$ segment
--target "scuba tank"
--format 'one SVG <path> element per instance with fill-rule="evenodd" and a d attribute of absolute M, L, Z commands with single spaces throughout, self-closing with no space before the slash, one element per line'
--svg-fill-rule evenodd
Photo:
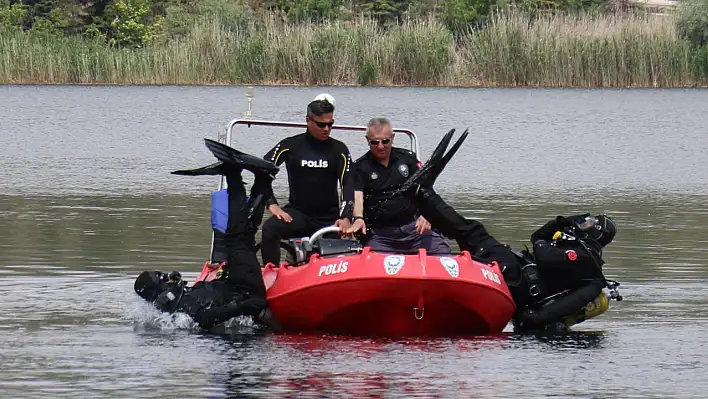
<path fill-rule="evenodd" d="M 609 299 L 602 291 L 594 300 L 590 302 L 573 314 L 565 317 L 563 321 L 566 327 L 570 327 L 605 313 L 609 307 Z"/>

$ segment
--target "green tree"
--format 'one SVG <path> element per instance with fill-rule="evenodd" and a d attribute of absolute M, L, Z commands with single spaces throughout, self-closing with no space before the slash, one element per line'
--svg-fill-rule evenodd
<path fill-rule="evenodd" d="M 151 10 L 151 0 L 117 0 L 113 6 L 112 5 L 114 17 L 111 22 L 112 40 L 119 45 L 123 45 L 138 46 L 151 43 L 156 39 L 161 29 L 162 17 L 160 16 L 153 18 Z"/>
<path fill-rule="evenodd" d="M 679 6 L 677 20 L 677 29 L 680 36 L 689 41 L 694 45 L 699 46 L 708 45 L 708 0 L 683 0 Z"/>
<path fill-rule="evenodd" d="M 511 3 L 527 12 L 550 11 L 562 10 L 563 11 L 571 11 L 576 12 L 588 10 L 594 10 L 599 8 L 603 4 L 603 0 L 515 0 Z"/>
<path fill-rule="evenodd" d="M 489 10 L 489 5 L 486 0 L 442 0 L 439 7 L 439 11 L 437 15 L 438 19 L 446 25 L 452 32 L 460 32 L 464 30 L 470 25 L 478 22 L 481 16 L 487 15 Z"/>
<path fill-rule="evenodd" d="M 0 26 L 5 26 L 20 27 L 24 25 L 28 15 L 27 7 L 21 3 L 10 4 L 8 0 L 0 0 Z"/>
<path fill-rule="evenodd" d="M 342 4 L 342 0 L 270 0 L 265 4 L 268 9 L 281 12 L 292 22 L 308 21 L 312 21 L 316 22 L 320 21 L 337 19 L 339 15 Z"/>
<path fill-rule="evenodd" d="M 382 25 L 386 25 L 399 22 L 404 14 L 408 9 L 409 2 L 404 0 L 370 0 L 361 4 L 361 9 L 364 13 L 366 15 L 372 18 Z"/>

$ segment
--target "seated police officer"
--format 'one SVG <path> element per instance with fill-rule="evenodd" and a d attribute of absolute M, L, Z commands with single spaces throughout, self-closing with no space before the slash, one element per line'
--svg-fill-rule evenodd
<path fill-rule="evenodd" d="M 349 228 L 354 196 L 354 187 L 350 152 L 344 143 L 331 137 L 331 133 L 334 123 L 335 100 L 330 94 L 321 94 L 308 104 L 306 117 L 307 127 L 306 132 L 283 139 L 263 157 L 277 165 L 285 164 L 288 173 L 289 197 L 288 202 L 282 209 L 273 195 L 268 200 L 268 209 L 274 215 L 263 223 L 261 249 L 264 264 L 271 263 L 277 266 L 280 262 L 280 239 L 308 236 L 320 228 L 333 225 Z"/>
<path fill-rule="evenodd" d="M 424 249 L 433 254 L 450 253 L 450 248 L 441 235 L 430 229 L 431 225 L 424 217 L 419 215 L 415 201 L 402 193 L 394 194 L 411 175 L 422 165 L 411 151 L 393 147 L 394 133 L 390 121 L 385 118 L 373 118 L 367 123 L 366 139 L 371 149 L 356 162 L 353 225 L 343 232 L 350 234 L 360 231 L 365 239 L 365 245 L 376 251 L 402 251 Z"/>
<path fill-rule="evenodd" d="M 225 175 L 228 186 L 228 222 L 225 234 L 227 261 L 217 280 L 197 282 L 193 287 L 188 287 L 177 271 L 168 274 L 157 271 L 146 271 L 140 274 L 135 282 L 134 289 L 143 298 L 165 312 L 182 312 L 187 314 L 204 329 L 208 329 L 233 317 L 244 315 L 251 316 L 264 323 L 273 326 L 271 316 L 267 308 L 266 293 L 260 266 L 255 254 L 255 234 L 263 214 L 266 201 L 272 194 L 271 183 L 278 169 L 273 163 L 237 151 L 227 146 L 207 139 L 206 144 L 220 162 L 202 168 L 172 172 L 183 175 Z M 253 172 L 255 179 L 248 199 L 241 175 L 243 169 Z"/>

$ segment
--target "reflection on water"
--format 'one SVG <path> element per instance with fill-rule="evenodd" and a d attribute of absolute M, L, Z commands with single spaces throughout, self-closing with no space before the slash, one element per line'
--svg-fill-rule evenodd
<path fill-rule="evenodd" d="M 705 396 L 708 328 L 708 240 L 707 141 L 704 136 L 706 91 L 374 89 L 330 88 L 339 101 L 338 122 L 360 124 L 382 109 L 421 134 L 423 159 L 450 120 L 474 126 L 473 133 L 437 184 L 439 191 L 465 216 L 479 219 L 501 241 L 521 250 L 535 229 L 556 215 L 608 212 L 619 225 L 618 237 L 605 251 L 607 277 L 620 281 L 624 302 L 613 302 L 608 313 L 579 325 L 569 334 L 517 336 L 509 332 L 477 337 L 396 340 L 367 337 L 267 333 L 240 319 L 210 334 L 199 333 L 189 319 L 159 314 L 133 294 L 133 278 L 142 270 L 180 270 L 187 279 L 194 279 L 210 252 L 209 193 L 216 185 L 216 178 L 178 178 L 166 172 L 212 162 L 200 138 L 213 136 L 239 105 L 240 88 L 97 88 L 0 86 L 0 326 L 0 392 L 6 397 L 371 397 L 518 398 L 553 397 L 684 398 Z M 307 100 L 324 89 L 298 88 L 258 88 L 255 104 L 259 114 L 297 121 Z M 274 140 L 254 131 L 237 138 L 238 145 L 263 154 Z M 285 173 L 276 179 L 276 196 L 286 198 Z M 355 155 L 365 150 L 363 140 L 346 137 Z"/>

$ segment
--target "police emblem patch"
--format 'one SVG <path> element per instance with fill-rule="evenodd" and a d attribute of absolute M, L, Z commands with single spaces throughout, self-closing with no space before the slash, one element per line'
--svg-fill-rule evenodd
<path fill-rule="evenodd" d="M 388 275 L 394 275 L 398 273 L 404 265 L 405 261 L 405 257 L 401 255 L 388 255 L 384 260 L 384 264 L 385 270 Z"/>
<path fill-rule="evenodd" d="M 456 260 L 452 258 L 448 257 L 442 257 L 441 256 L 440 261 L 442 265 L 451 276 L 451 277 L 456 278 L 459 276 L 459 266 Z"/>
<path fill-rule="evenodd" d="M 403 164 L 401 165 L 399 165 L 398 169 L 402 176 L 404 177 L 408 177 L 409 175 L 409 171 L 407 165 Z"/>
<path fill-rule="evenodd" d="M 372 180 L 376 180 L 378 178 L 378 174 L 376 172 L 372 172 L 370 177 L 371 177 Z"/>

